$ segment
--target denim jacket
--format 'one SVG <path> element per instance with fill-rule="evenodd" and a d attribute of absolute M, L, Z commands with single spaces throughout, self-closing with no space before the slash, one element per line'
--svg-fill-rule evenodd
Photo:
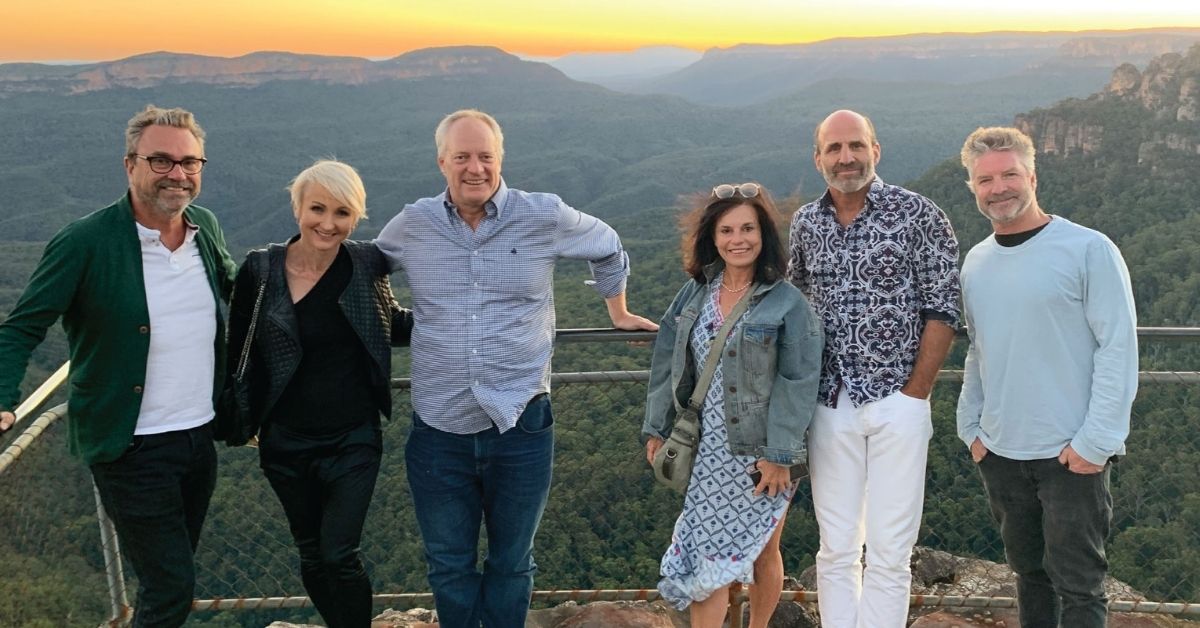
<path fill-rule="evenodd" d="M 738 332 L 727 341 L 721 361 L 725 387 L 723 398 L 731 453 L 754 456 L 777 464 L 792 465 L 807 461 L 805 434 L 815 412 L 824 338 L 820 323 L 803 294 L 786 281 L 778 280 L 757 286 Z M 709 292 L 709 286 L 692 280 L 681 288 L 662 319 L 653 350 L 645 418 L 642 430 L 645 437 L 666 438 L 670 434 L 677 412 L 687 405 L 699 370 L 690 348 L 690 334 Z M 720 262 L 705 270 L 711 279 L 721 267 Z"/>

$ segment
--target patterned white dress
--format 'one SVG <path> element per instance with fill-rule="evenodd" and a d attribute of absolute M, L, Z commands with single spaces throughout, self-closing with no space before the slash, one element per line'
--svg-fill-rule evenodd
<path fill-rule="evenodd" d="M 757 497 L 746 469 L 758 459 L 753 456 L 734 456 L 729 449 L 725 420 L 722 370 L 719 362 L 701 409 L 701 440 L 686 494 L 683 510 L 675 524 L 671 544 L 662 558 L 659 591 L 670 604 L 683 611 L 690 603 L 707 599 L 714 591 L 735 581 L 749 584 L 753 582 L 753 565 L 786 512 L 795 489 L 795 485 L 771 498 L 765 491 Z M 711 292 L 703 307 L 690 338 L 697 371 L 701 370 L 713 338 L 723 323 L 718 304 L 721 277 L 710 282 Z M 740 319 L 730 334 L 736 334 L 741 325 Z"/>

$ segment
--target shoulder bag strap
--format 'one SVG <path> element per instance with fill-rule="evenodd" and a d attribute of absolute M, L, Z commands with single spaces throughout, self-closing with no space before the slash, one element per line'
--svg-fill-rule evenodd
<path fill-rule="evenodd" d="M 702 372 L 696 383 L 693 393 L 689 401 L 689 407 L 698 411 L 706 394 L 730 331 L 735 323 L 748 308 L 751 297 L 758 285 L 756 282 L 737 303 L 726 318 L 712 343 Z"/>
<path fill-rule="evenodd" d="M 260 279 L 256 299 L 246 337 L 244 341 L 235 374 L 235 378 L 239 381 L 243 379 L 248 362 L 249 355 L 267 283 L 267 270 L 270 266 L 264 263 L 256 269 Z"/>

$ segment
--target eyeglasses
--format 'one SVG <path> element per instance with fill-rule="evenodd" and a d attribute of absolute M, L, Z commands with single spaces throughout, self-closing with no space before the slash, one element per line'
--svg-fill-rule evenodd
<path fill-rule="evenodd" d="M 712 188 L 712 196 L 722 200 L 729 199 L 736 195 L 749 199 L 757 197 L 760 193 L 760 185 L 753 183 L 743 183 L 738 185 L 726 184 L 722 184 Z"/>
<path fill-rule="evenodd" d="M 194 158 L 190 157 L 182 160 L 174 160 L 164 156 L 147 156 L 136 154 L 133 156 L 147 161 L 151 170 L 156 173 L 161 174 L 166 174 L 172 171 L 177 164 L 185 174 L 193 175 L 200 173 L 207 161 L 205 158 Z"/>

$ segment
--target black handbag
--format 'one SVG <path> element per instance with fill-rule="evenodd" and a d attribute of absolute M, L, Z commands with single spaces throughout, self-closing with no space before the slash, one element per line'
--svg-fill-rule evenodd
<path fill-rule="evenodd" d="M 651 465 L 658 482 L 679 492 L 686 492 L 699 445 L 701 423 L 699 412 L 718 363 L 729 333 L 736 322 L 749 306 L 750 297 L 757 285 L 756 283 L 733 308 L 711 344 L 702 374 L 696 382 L 691 396 L 686 407 L 680 407 L 676 399 L 675 405 L 676 415 L 671 434 L 656 452 Z"/>
<path fill-rule="evenodd" d="M 242 345 L 236 371 L 227 375 L 226 384 L 219 398 L 216 410 L 217 437 L 231 446 L 256 445 L 259 425 L 253 416 L 251 406 L 251 388 L 247 372 L 250 365 L 250 353 L 267 284 L 266 271 L 260 273 L 260 281 L 247 333 Z"/>

